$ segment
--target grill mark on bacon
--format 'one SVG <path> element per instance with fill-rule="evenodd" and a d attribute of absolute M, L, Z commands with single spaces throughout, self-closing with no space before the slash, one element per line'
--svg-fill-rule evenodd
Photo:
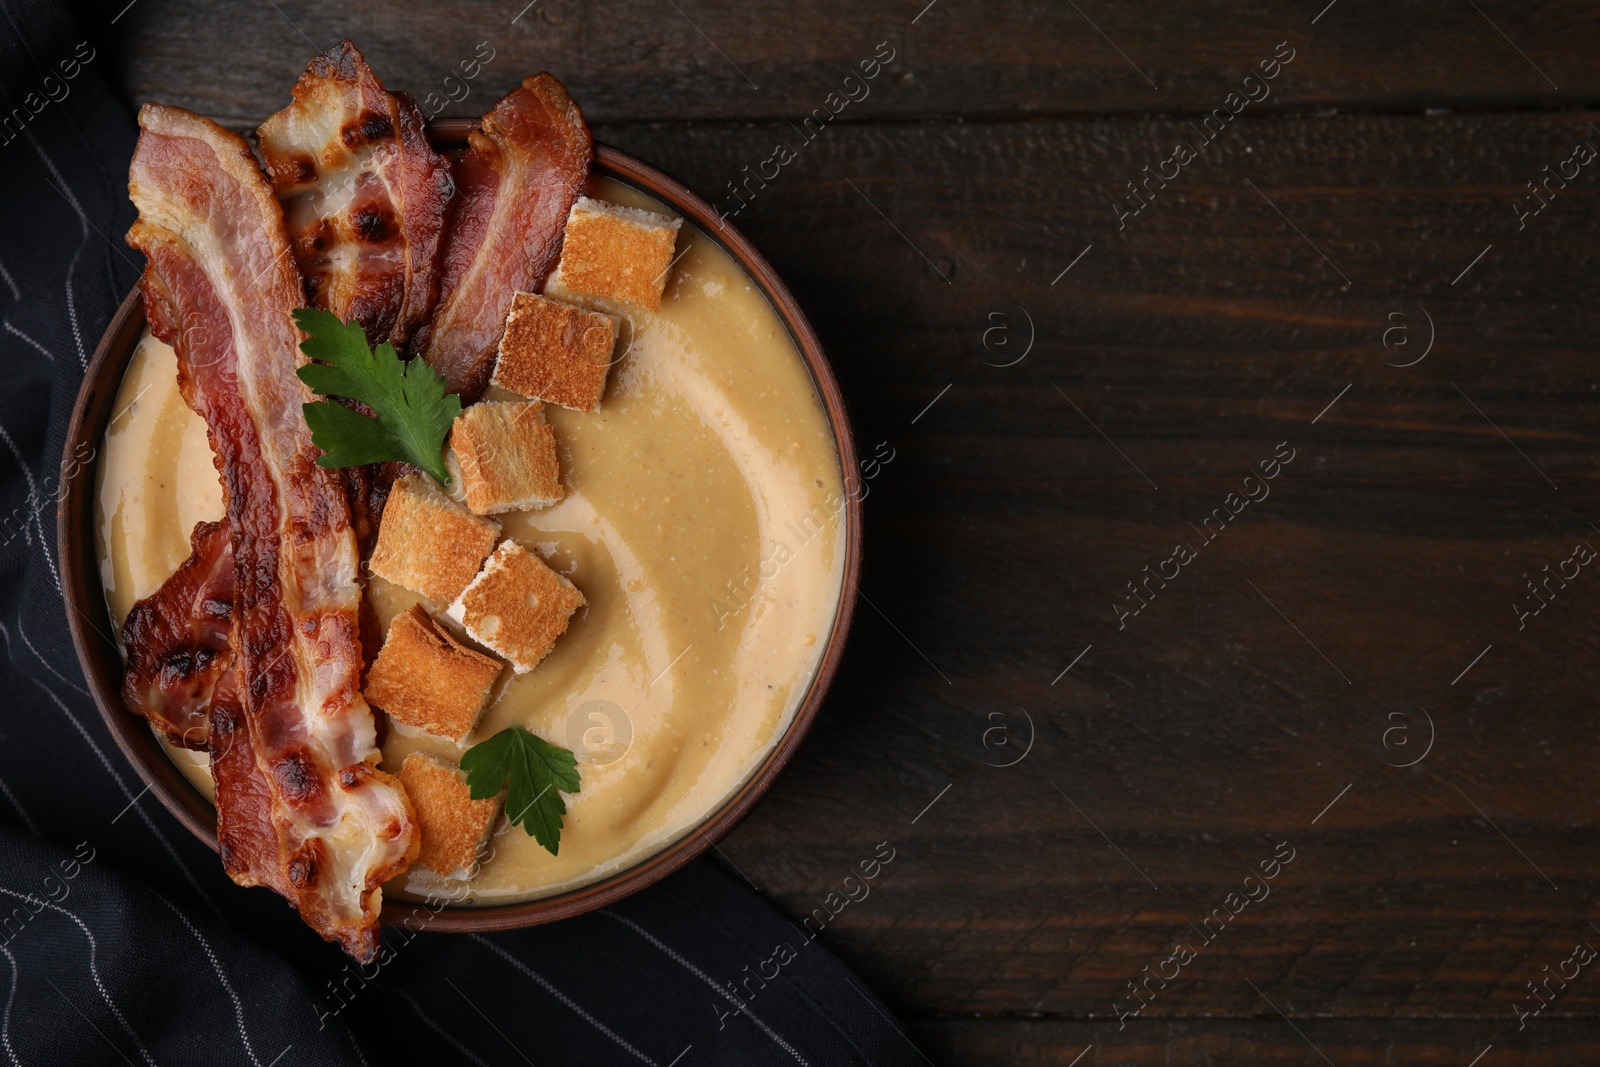
<path fill-rule="evenodd" d="M 401 786 L 375 767 L 350 788 L 341 772 L 353 763 L 378 761 L 372 713 L 359 695 L 358 561 L 343 477 L 319 467 L 299 406 L 311 396 L 295 376 L 298 335 L 289 318 L 300 289 L 279 207 L 243 141 L 210 122 L 178 109 L 148 106 L 139 113 L 142 131 L 130 173 L 130 191 L 141 215 L 128 240 L 148 257 L 142 284 L 152 330 L 177 351 L 182 395 L 204 420 L 222 478 L 234 566 L 231 644 L 235 663 L 213 689 L 210 740 L 224 866 L 240 884 L 268 885 L 285 895 L 312 927 L 360 960 L 375 957 L 381 882 L 408 866 L 417 849 L 414 817 Z M 334 840 L 356 853 L 333 861 Z M 332 870 L 352 872 L 348 881 L 321 876 Z"/>
<path fill-rule="evenodd" d="M 299 890 L 305 891 L 315 887 L 320 860 L 323 854 L 320 841 L 310 840 L 297 849 L 287 869 L 289 882 Z"/>
<path fill-rule="evenodd" d="M 273 768 L 275 778 L 283 795 L 298 805 L 306 805 L 321 799 L 323 795 L 322 783 L 318 777 L 313 757 L 304 748 L 288 753 L 276 761 Z"/>
<path fill-rule="evenodd" d="M 233 658 L 229 639 L 234 585 L 231 540 L 225 522 L 197 523 L 190 536 L 191 554 L 158 590 L 134 605 L 121 631 L 128 658 L 121 691 L 127 709 L 148 719 L 172 744 L 204 751 L 209 731 L 207 712 L 217 681 L 230 666 Z"/>
<path fill-rule="evenodd" d="M 455 163 L 456 197 L 452 204 L 443 250 L 438 304 L 431 322 L 417 334 L 411 352 L 423 357 L 469 403 L 480 395 L 488 381 L 514 292 L 540 290 L 557 263 L 567 216 L 585 186 L 593 154 L 592 141 L 580 110 L 554 76 L 543 73 L 526 79 L 496 104 L 469 136 L 469 148 Z"/>
<path fill-rule="evenodd" d="M 293 90 L 293 102 L 261 124 L 257 139 L 269 178 L 283 206 L 310 305 L 330 310 L 343 321 L 360 321 L 373 345 L 387 339 L 402 347 L 430 315 L 437 293 L 439 248 L 444 215 L 452 190 L 448 163 L 428 144 L 422 112 L 407 95 L 388 93 L 353 43 L 347 40 L 311 61 Z"/>
<path fill-rule="evenodd" d="M 394 132 L 395 126 L 386 115 L 375 112 L 365 112 L 358 119 L 346 123 L 340 132 L 340 139 L 347 148 L 353 151 L 370 144 L 387 138 Z M 360 69 L 351 64 L 352 69 L 340 71 L 344 77 L 361 77 Z M 364 61 L 357 50 L 354 54 L 364 67 Z M 346 42 L 353 52 L 353 46 Z"/>

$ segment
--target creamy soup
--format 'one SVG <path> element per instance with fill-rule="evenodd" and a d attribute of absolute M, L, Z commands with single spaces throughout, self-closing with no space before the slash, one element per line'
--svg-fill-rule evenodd
<path fill-rule="evenodd" d="M 565 891 L 626 867 L 690 831 L 732 795 L 762 761 L 804 699 L 829 634 L 841 587 L 845 540 L 841 468 L 824 410 L 794 342 L 756 285 L 716 243 L 686 223 L 661 311 L 627 317 L 601 410 L 591 415 L 549 405 L 567 497 L 554 508 L 500 516 L 506 533 L 538 553 L 582 590 L 588 602 L 537 670 L 517 677 L 504 670 L 498 694 L 472 741 L 517 724 L 577 753 L 582 790 L 569 798 L 558 857 L 502 818 L 479 869 L 466 888 L 417 869 L 387 886 L 403 897 L 440 893 L 478 903 L 507 903 Z M 193 524 L 222 516 L 221 489 L 202 424 L 178 394 L 174 353 L 147 334 L 126 372 L 99 466 L 99 527 L 103 580 L 110 609 L 119 627 L 136 600 L 152 593 L 186 557 Z M 454 743 L 390 727 L 383 749 L 383 766 L 392 772 L 412 750 L 460 759 Z M 374 577 L 368 594 L 385 626 L 419 597 Z M 167 749 L 196 787 L 212 792 L 205 754 Z M 607 181 L 596 192 L 613 202 L 666 210 L 630 187 Z"/>

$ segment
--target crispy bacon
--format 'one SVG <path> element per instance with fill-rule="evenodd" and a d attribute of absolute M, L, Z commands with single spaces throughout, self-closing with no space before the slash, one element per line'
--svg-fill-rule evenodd
<path fill-rule="evenodd" d="M 279 859 L 290 848 L 280 833 L 281 823 L 273 817 L 274 796 L 269 781 L 258 773 L 257 761 L 242 703 L 239 674 L 235 667 L 224 672 L 215 688 L 209 717 L 209 744 L 218 813 L 218 845 L 224 866 L 238 885 L 265 885 L 294 902 L 295 896 L 285 865 Z"/>
<path fill-rule="evenodd" d="M 311 395 L 296 376 L 299 335 L 289 316 L 302 294 L 280 207 L 242 138 L 182 109 L 148 105 L 140 111 L 141 134 L 130 170 L 130 194 L 140 214 L 127 239 L 148 258 L 141 285 L 152 330 L 177 351 L 182 395 L 204 420 L 222 478 L 236 579 L 232 620 L 233 671 L 213 694 L 211 744 L 224 866 L 237 883 L 277 888 L 316 931 L 362 961 L 375 957 L 382 882 L 407 867 L 417 850 L 415 820 L 403 788 L 377 768 L 374 716 L 360 694 L 358 556 L 343 479 L 319 466 L 300 407 Z"/>
<path fill-rule="evenodd" d="M 157 591 L 134 605 L 125 622 L 122 634 L 128 657 L 121 695 L 128 709 L 147 718 L 172 744 L 199 750 L 207 748 L 208 726 L 207 711 L 216 682 L 232 661 L 230 633 L 234 575 L 230 536 L 225 522 L 200 522 L 190 535 L 191 555 Z"/>
<path fill-rule="evenodd" d="M 208 747 L 209 709 L 215 685 L 232 660 L 230 622 L 234 585 L 230 530 L 225 517 L 214 523 L 198 523 L 191 535 L 191 556 L 151 595 L 135 605 L 123 626 L 123 641 L 128 657 L 121 695 L 127 709 L 147 718 L 172 744 L 202 751 Z M 405 464 L 389 463 L 342 469 L 352 518 L 351 525 L 364 558 L 371 551 L 389 488 Z M 381 645 L 383 630 L 370 604 L 363 597 L 359 619 L 363 659 L 370 664 Z"/>
<path fill-rule="evenodd" d="M 444 213 L 452 192 L 449 164 L 428 145 L 423 114 L 409 95 L 388 93 L 351 40 L 347 40 L 312 60 L 293 90 L 293 102 L 260 125 L 257 139 L 268 176 L 282 204 L 310 305 L 332 311 L 343 321 L 360 321 L 373 345 L 386 338 L 402 346 L 431 313 L 437 291 L 438 253 Z"/>
<path fill-rule="evenodd" d="M 540 289 L 557 263 L 567 215 L 584 187 L 594 149 L 581 112 L 560 83 L 546 72 L 526 79 L 496 104 L 469 136 L 469 148 L 455 164 L 456 190 L 445 239 L 439 301 L 431 322 L 418 333 L 412 347 L 468 402 L 478 398 L 488 380 L 514 292 Z"/>

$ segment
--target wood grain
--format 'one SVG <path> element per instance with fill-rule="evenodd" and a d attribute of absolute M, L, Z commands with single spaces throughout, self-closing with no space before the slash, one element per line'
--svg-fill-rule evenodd
<path fill-rule="evenodd" d="M 1199 956 L 1194 973 L 1146 1009 L 1155 1017 L 1250 1013 L 1252 980 L 1288 1007 L 1347 1015 L 1480 1016 L 1488 1033 L 1510 1025 L 1521 986 L 1587 936 L 1595 835 L 1583 748 L 1595 685 L 1596 600 L 1577 582 L 1520 632 L 1511 602 L 1527 599 L 1523 577 L 1598 536 L 1589 525 L 1593 377 L 1582 285 L 1594 266 L 1594 187 L 1575 183 L 1521 234 L 1509 205 L 1539 159 L 1584 137 L 1583 118 L 1279 119 L 1230 146 L 1118 234 L 1105 204 L 1089 195 L 1179 132 L 1176 124 L 1026 123 L 998 145 L 985 127 L 850 130 L 740 217 L 817 320 L 856 410 L 864 454 L 882 439 L 898 450 L 869 496 L 868 607 L 832 708 L 786 781 L 724 850 L 796 915 L 810 912 L 879 838 L 902 843 L 903 865 L 824 934 L 902 1010 L 1109 1017 L 1125 984 L 1160 959 L 1284 839 L 1301 851 L 1272 897 Z M 1225 499 L 1284 440 L 1296 450 L 1263 502 L 1252 504 L 1122 631 L 1112 604 Z M 762 144 L 761 132 L 628 132 L 624 143 L 704 187 Z M 1038 325 L 1036 350 L 1014 368 L 982 342 L 997 310 L 1023 331 L 1020 308 Z M 1039 742 L 1016 768 L 983 740 L 998 713 L 1022 736 L 1021 707 L 1033 714 Z M 1420 706 L 1435 718 L 1439 742 L 1417 768 L 1395 770 L 1423 744 Z M 1381 343 L 1399 308 L 1417 333 L 1411 352 Z M 1411 716 L 1412 753 L 1383 747 L 1395 713 Z M 1600 987 L 1577 984 L 1563 1004 L 1592 1013 Z M 1400 369 L 1425 344 L 1421 304 L 1439 331 L 1428 358 Z M 1095 246 L 1055 287 L 1050 281 L 1088 243 Z M 909 821 L 948 783 L 952 790 L 913 827 Z M 1490 643 L 1495 646 L 1458 685 L 1450 682 Z"/>
<path fill-rule="evenodd" d="M 1474 1025 L 1448 1021 L 1334 1020 L 1295 1020 L 1293 1026 L 1277 1016 L 1259 1019 L 1161 1023 L 1117 1033 L 1116 1028 L 1049 1020 L 1020 1020 L 1006 1024 L 953 1020 L 919 1022 L 910 1029 L 920 1048 L 937 1062 L 962 1062 L 1037 1067 L 1134 1067 L 1158 1063 L 1221 1067 L 1247 1063 L 1255 1067 L 1314 1067 L 1406 1064 L 1463 1066 L 1492 1067 L 1516 1064 L 1532 1067 L 1575 1067 L 1593 1063 L 1593 1051 L 1600 1037 L 1592 1021 L 1553 1021 L 1517 1041 L 1494 1045 L 1479 1038 Z"/>
<path fill-rule="evenodd" d="M 1437 1063 L 1522 1064 L 1593 1063 L 1600 1041 L 1600 978 L 1586 971 L 1522 1030 L 1515 1011 L 1580 942 L 1600 945 L 1592 758 L 1600 674 L 1600 575 L 1585 567 L 1519 628 L 1527 580 L 1600 539 L 1595 470 L 1597 161 L 1520 226 L 1514 204 L 1596 130 L 1600 10 L 1575 3 L 1364 6 L 1243 2 L 1181 11 L 1163 4 L 956 4 L 883 4 L 571 3 L 451 5 L 282 4 L 232 9 L 144 0 L 120 24 L 124 93 L 182 103 L 245 126 L 280 104 L 309 47 L 288 20 L 319 42 L 352 34 L 391 85 L 424 92 L 485 39 L 498 53 L 454 113 L 473 114 L 522 73 L 546 67 L 565 77 L 604 139 L 653 162 L 723 207 L 781 141 L 797 153 L 734 217 L 786 279 L 820 330 L 850 402 L 863 455 L 894 453 L 869 482 L 865 597 L 843 673 L 812 739 L 763 805 L 721 848 L 730 864 L 813 929 L 886 997 L 933 1062 L 1051 1064 L 1142 1063 Z M 1282 40 L 1297 49 L 1266 102 L 1250 105 L 1134 215 L 1127 184 L 1156 169 Z M 796 123 L 881 39 L 900 49 L 869 95 L 811 140 Z M 1195 930 L 1283 841 L 1295 858 L 1208 943 Z M 1295 458 L 1209 542 L 1196 528 L 1286 441 Z M 1188 938 L 1200 951 L 1133 1019 L 1129 987 Z M 1116 606 L 1183 541 L 1195 555 L 1120 629 Z M 837 910 L 845 878 L 885 840 L 896 850 L 863 899 Z"/>
<path fill-rule="evenodd" d="M 453 114 L 476 115 L 525 73 L 547 68 L 562 77 L 593 121 L 605 123 L 720 118 L 798 118 L 816 108 L 884 40 L 900 57 L 845 114 L 852 120 L 937 116 L 1004 117 L 1038 112 L 1079 114 L 1198 113 L 1217 107 L 1284 40 L 1302 53 L 1276 81 L 1263 105 L 1273 109 L 1553 108 L 1600 100 L 1600 75 L 1589 48 L 1600 33 L 1600 11 L 1580 0 L 1551 0 L 1536 4 L 1443 5 L 1419 0 L 1384 6 L 1381 18 L 1356 0 L 1339 0 L 1314 24 L 1321 3 L 1234 0 L 1184 9 L 1162 4 L 933 3 L 772 2 L 757 7 L 725 0 L 670 4 L 649 0 L 536 0 L 459 0 L 448 5 L 291 1 L 233 6 L 224 17 L 202 0 L 142 0 L 112 28 L 108 23 L 127 0 L 105 0 L 83 21 L 117 35 L 126 82 L 172 104 L 208 107 L 216 117 L 252 122 L 280 107 L 310 52 L 350 35 L 386 82 L 421 94 L 431 90 L 487 41 L 496 55 Z"/>

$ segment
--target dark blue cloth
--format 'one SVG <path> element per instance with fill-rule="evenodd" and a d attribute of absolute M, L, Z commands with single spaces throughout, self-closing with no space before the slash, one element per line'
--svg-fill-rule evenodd
<path fill-rule="evenodd" d="M 602 912 L 528 931 L 481 937 L 386 929 L 387 964 L 362 970 L 311 934 L 277 896 L 232 885 L 215 856 L 166 814 L 113 744 L 84 686 L 68 636 L 54 549 L 55 495 L 69 412 L 101 330 L 140 272 L 140 258 L 122 242 L 133 216 L 125 173 L 136 135 L 131 106 L 108 89 L 109 48 L 48 0 L 0 0 L 0 481 L 0 932 L 0 1064 L 334 1064 L 394 1063 L 555 1064 L 906 1064 L 923 1062 L 874 996 L 832 955 L 718 865 L 702 860 L 656 887 Z"/>

